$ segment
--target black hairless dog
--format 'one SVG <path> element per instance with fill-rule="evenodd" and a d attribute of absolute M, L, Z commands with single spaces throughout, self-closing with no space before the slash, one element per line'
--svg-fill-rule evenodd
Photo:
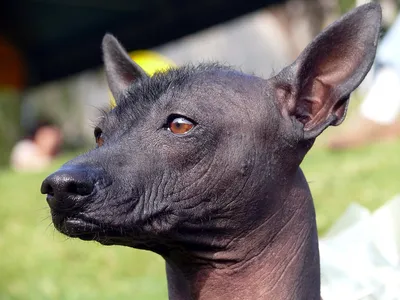
<path fill-rule="evenodd" d="M 55 227 L 68 236 L 97 241 L 106 245 L 121 245 L 153 251 L 166 260 L 169 298 L 174 300 L 203 299 L 300 299 L 309 300 L 320 299 L 320 273 L 318 243 L 314 206 L 307 182 L 299 166 L 317 136 L 328 126 L 341 124 L 345 116 L 350 93 L 360 84 L 373 63 L 380 31 L 381 11 L 377 4 L 367 4 L 348 13 L 317 36 L 295 62 L 268 80 L 238 72 L 216 64 L 193 67 L 188 66 L 149 76 L 131 60 L 114 36 L 106 35 L 103 41 L 104 58 L 109 86 L 118 106 L 105 115 L 95 129 L 96 148 L 68 162 L 44 181 L 41 190 L 47 197 Z"/>

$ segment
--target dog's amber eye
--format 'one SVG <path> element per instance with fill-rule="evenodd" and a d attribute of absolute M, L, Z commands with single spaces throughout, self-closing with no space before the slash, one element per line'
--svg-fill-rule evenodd
<path fill-rule="evenodd" d="M 190 131 L 195 125 L 193 122 L 183 117 L 174 117 L 176 118 L 171 118 L 171 120 L 168 124 L 168 130 L 175 134 L 184 134 Z"/>
<path fill-rule="evenodd" d="M 96 127 L 94 131 L 95 140 L 98 147 L 101 147 L 103 145 L 104 141 L 104 140 L 102 136 L 102 130 L 100 128 Z"/>

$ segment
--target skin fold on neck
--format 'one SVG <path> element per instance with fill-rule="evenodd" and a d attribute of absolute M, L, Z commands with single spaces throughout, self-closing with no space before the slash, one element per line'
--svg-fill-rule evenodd
<path fill-rule="evenodd" d="M 199 266 L 198 264 L 188 262 L 180 263 L 178 259 L 166 259 L 168 286 L 170 300 L 189 300 L 218 299 L 222 300 L 251 299 L 305 299 L 309 300 L 320 299 L 320 271 L 317 232 L 314 207 L 311 195 L 303 174 L 299 168 L 293 180 L 286 188 L 285 199 L 279 199 L 281 204 L 277 210 L 265 217 L 265 221 L 254 230 L 238 240 L 234 249 L 222 255 L 235 258 L 236 263 L 224 266 L 211 264 Z"/>

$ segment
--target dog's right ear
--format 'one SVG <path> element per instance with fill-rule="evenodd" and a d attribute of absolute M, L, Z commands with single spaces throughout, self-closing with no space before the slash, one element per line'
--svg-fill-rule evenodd
<path fill-rule="evenodd" d="M 102 44 L 103 55 L 106 75 L 109 87 L 117 103 L 120 96 L 137 78 L 148 77 L 144 70 L 131 59 L 125 50 L 114 36 L 110 34 L 106 34 L 103 39 Z"/>
<path fill-rule="evenodd" d="M 278 105 L 283 115 L 298 128 L 302 128 L 304 140 L 313 140 L 326 128 L 331 125 L 336 126 L 342 122 L 346 113 L 350 93 L 356 89 L 368 72 L 373 64 L 380 32 L 381 18 L 381 10 L 379 4 L 370 3 L 359 7 L 348 13 L 328 27 L 314 39 L 293 64 L 282 71 L 277 77 L 276 92 Z"/>

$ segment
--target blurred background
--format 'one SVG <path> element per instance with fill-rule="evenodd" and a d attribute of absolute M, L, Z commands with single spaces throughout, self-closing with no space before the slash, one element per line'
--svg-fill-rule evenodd
<path fill-rule="evenodd" d="M 165 274 L 163 260 L 155 254 L 119 247 L 107 247 L 65 238 L 54 230 L 44 196 L 38 192 L 44 177 L 70 158 L 94 146 L 93 128 L 102 110 L 109 109 L 111 101 L 102 67 L 101 40 L 106 31 L 114 34 L 130 52 L 131 56 L 149 73 L 166 65 L 218 61 L 244 71 L 267 78 L 294 60 L 304 47 L 326 26 L 348 10 L 370 1 L 354 0 L 251 0 L 243 1 L 209 0 L 197 1 L 161 0 L 5 0 L 0 3 L 0 299 L 167 299 Z M 398 122 L 400 103 L 400 24 L 397 20 L 399 4 L 396 0 L 380 0 L 383 10 L 382 46 L 373 69 L 352 97 L 347 120 L 340 128 L 330 128 L 319 140 L 302 165 L 314 196 L 320 235 L 324 235 L 353 202 L 373 212 L 400 193 L 400 126 Z M 400 257 L 400 240 L 394 244 L 394 252 Z M 389 298 L 345 298 L 350 299 L 400 299 L 400 295 Z M 400 259 L 394 259 L 393 266 L 400 269 Z M 400 210 L 395 214 L 400 220 Z"/>

